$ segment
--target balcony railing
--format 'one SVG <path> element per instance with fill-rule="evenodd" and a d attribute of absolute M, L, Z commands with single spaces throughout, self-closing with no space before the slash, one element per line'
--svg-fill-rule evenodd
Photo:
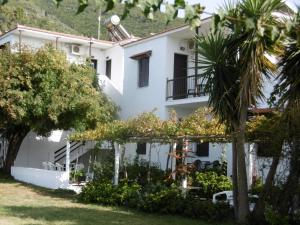
<path fill-rule="evenodd" d="M 172 99 L 174 100 L 179 99 L 183 99 L 192 97 L 196 97 L 205 96 L 209 94 L 205 92 L 205 84 L 202 83 L 201 80 L 200 76 L 190 75 L 192 76 L 180 77 L 172 79 L 167 79 L 166 96 L 166 100 Z"/>

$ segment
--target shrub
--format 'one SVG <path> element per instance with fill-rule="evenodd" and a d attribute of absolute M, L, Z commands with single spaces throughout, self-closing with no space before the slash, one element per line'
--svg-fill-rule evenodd
<path fill-rule="evenodd" d="M 144 186 L 148 183 L 147 179 L 149 170 L 150 170 L 150 179 L 152 183 L 156 183 L 161 181 L 162 180 L 163 180 L 165 174 L 164 171 L 154 164 L 150 164 L 150 166 L 149 167 L 149 162 L 145 160 L 141 160 L 135 159 L 133 164 L 131 164 L 126 166 L 126 170 L 128 175 L 128 180 L 130 180 L 138 182 L 139 184 Z"/>
<path fill-rule="evenodd" d="M 179 213 L 180 205 L 181 207 L 181 202 L 184 200 L 181 191 L 175 185 L 171 185 L 171 187 L 161 186 L 159 190 L 151 192 L 144 192 L 143 198 L 144 197 L 143 205 L 140 206 L 140 209 L 147 212 L 156 212 L 168 214 L 174 214 Z"/>
<path fill-rule="evenodd" d="M 200 173 L 196 173 L 195 180 L 195 184 L 193 185 L 200 187 L 199 193 L 200 197 L 211 198 L 212 198 L 213 194 L 215 193 L 232 189 L 232 183 L 229 177 L 223 175 L 219 175 L 216 173 L 211 171 L 211 172 Z"/>
<path fill-rule="evenodd" d="M 109 181 L 94 181 L 85 186 L 80 196 L 80 200 L 90 203 L 97 203 L 105 205 L 114 205 L 125 206 L 146 212 L 179 215 L 210 220 L 225 220 L 232 217 L 233 213 L 229 206 L 225 204 L 214 204 L 210 201 L 202 201 L 198 198 L 195 198 L 191 195 L 187 195 L 187 198 L 184 198 L 180 189 L 174 184 L 170 186 L 161 183 L 153 184 L 154 183 L 149 184 L 143 188 L 139 184 L 135 183 L 130 184 L 126 181 L 121 182 L 118 187 L 113 186 Z"/>
<path fill-rule="evenodd" d="M 116 205 L 117 203 L 117 194 L 111 182 L 106 181 L 102 180 L 103 181 L 96 181 L 88 183 L 82 190 L 81 194 L 79 195 L 79 199 L 85 202 L 90 203 L 99 203 L 105 205 Z"/>

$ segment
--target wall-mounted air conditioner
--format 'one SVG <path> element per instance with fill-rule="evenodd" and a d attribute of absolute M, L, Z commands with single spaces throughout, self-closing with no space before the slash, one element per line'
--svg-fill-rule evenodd
<path fill-rule="evenodd" d="M 195 41 L 192 39 L 191 39 L 187 41 L 187 49 L 190 51 L 194 51 L 195 49 Z"/>
<path fill-rule="evenodd" d="M 71 47 L 71 54 L 76 55 L 80 55 L 80 45 L 74 44 L 72 44 Z"/>

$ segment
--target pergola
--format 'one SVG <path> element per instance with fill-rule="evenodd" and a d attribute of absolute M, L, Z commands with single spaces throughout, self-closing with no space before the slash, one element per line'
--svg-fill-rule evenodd
<path fill-rule="evenodd" d="M 120 157 L 120 150 L 121 146 L 127 143 L 140 143 L 144 142 L 151 143 L 170 144 L 172 147 L 173 154 L 176 153 L 176 146 L 179 140 L 185 143 L 189 141 L 205 141 L 217 143 L 225 143 L 232 142 L 233 134 L 227 134 L 225 125 L 221 124 L 217 118 L 212 116 L 211 110 L 207 108 L 199 108 L 196 112 L 180 121 L 176 119 L 176 115 L 172 110 L 170 113 L 170 119 L 163 121 L 152 112 L 148 113 L 143 113 L 134 118 L 126 120 L 115 120 L 111 122 L 97 125 L 96 129 L 74 134 L 70 137 L 70 140 L 77 141 L 108 141 L 114 143 L 115 156 L 114 184 L 118 186 Z M 252 121 L 248 127 L 248 140 L 255 141 L 264 139 L 267 136 L 271 135 L 270 129 L 271 129 L 273 122 L 266 119 L 259 118 Z M 186 189 L 187 183 L 187 179 L 185 178 L 182 182 L 182 187 Z M 183 147 L 182 154 L 186 153 L 188 149 L 187 143 Z M 186 163 L 184 159 L 182 163 Z"/>

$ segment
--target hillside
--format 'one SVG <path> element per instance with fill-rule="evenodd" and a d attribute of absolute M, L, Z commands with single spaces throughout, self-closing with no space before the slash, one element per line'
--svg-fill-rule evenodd
<path fill-rule="evenodd" d="M 0 7 L 0 30 L 3 32 L 15 27 L 17 23 L 49 30 L 81 35 L 97 37 L 98 21 L 98 9 L 94 1 L 90 1 L 90 4 L 83 13 L 76 15 L 77 7 L 73 0 L 64 0 L 58 9 L 52 1 L 46 0 L 10 0 L 9 3 L 4 6 Z M 185 24 L 180 18 L 166 25 L 166 16 L 162 13 L 155 13 L 155 20 L 150 20 L 144 17 L 142 13 L 136 9 L 133 9 L 128 17 L 121 22 L 130 34 L 141 37 L 147 36 L 151 33 L 155 33 L 170 28 Z M 123 11 L 123 5 L 118 5 L 112 12 L 102 14 L 102 22 L 114 14 L 121 15 Z M 101 28 L 101 39 L 107 39 L 108 37 L 107 33 L 103 25 Z"/>

